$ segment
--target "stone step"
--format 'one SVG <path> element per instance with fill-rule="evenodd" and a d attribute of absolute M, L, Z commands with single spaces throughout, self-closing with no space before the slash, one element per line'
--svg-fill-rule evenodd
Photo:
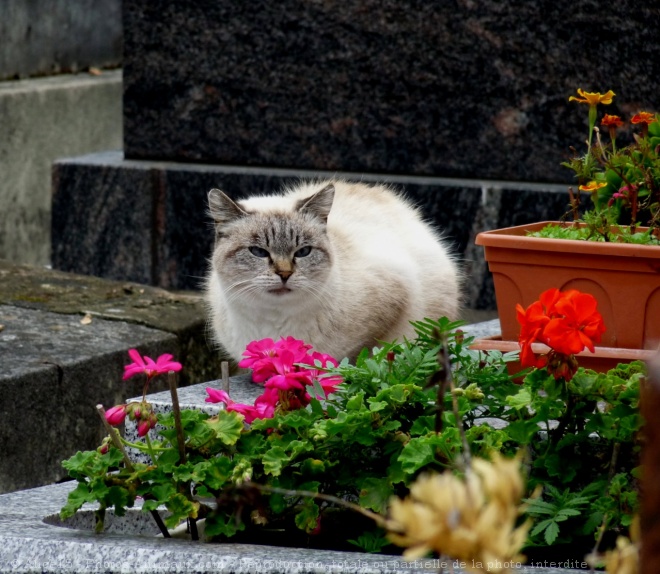
<path fill-rule="evenodd" d="M 142 381 L 122 381 L 123 366 L 130 362 L 126 352 L 133 347 L 154 359 L 165 352 L 173 354 L 186 365 L 179 379 L 183 386 L 219 377 L 222 356 L 212 348 L 206 336 L 204 307 L 199 294 L 175 293 L 139 284 L 106 280 L 0 261 L 0 421 L 0 493 L 52 483 L 67 476 L 60 462 L 77 451 L 96 448 L 103 435 L 95 408 L 98 403 L 110 406 L 142 392 Z M 165 389 L 163 385 L 152 390 Z"/>

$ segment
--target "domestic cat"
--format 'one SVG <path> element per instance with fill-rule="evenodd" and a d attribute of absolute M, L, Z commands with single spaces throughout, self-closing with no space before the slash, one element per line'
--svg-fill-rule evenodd
<path fill-rule="evenodd" d="M 215 223 L 216 239 L 206 286 L 206 298 L 215 339 L 234 359 L 239 360 L 248 343 L 254 340 L 292 336 L 314 346 L 314 350 L 340 358 L 354 358 L 363 347 L 372 347 L 379 341 L 401 340 L 414 334 L 409 321 L 446 316 L 455 320 L 459 310 L 460 274 L 456 263 L 435 231 L 423 220 L 415 207 L 400 195 L 384 186 L 334 180 L 302 183 L 278 195 L 256 196 L 234 202 L 220 190 L 212 189 L 208 196 L 210 214 Z"/>

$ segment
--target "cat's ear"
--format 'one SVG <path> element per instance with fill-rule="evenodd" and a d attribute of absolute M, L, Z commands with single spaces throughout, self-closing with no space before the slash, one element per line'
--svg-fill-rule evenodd
<path fill-rule="evenodd" d="M 326 223 L 333 203 L 335 191 L 334 184 L 331 183 L 310 197 L 299 201 L 297 207 L 300 212 L 306 212 L 310 213 L 319 219 L 324 223 Z"/>
<path fill-rule="evenodd" d="M 248 214 L 222 191 L 218 189 L 212 189 L 208 195 L 209 212 L 216 225 L 216 229 L 239 218 L 246 216 Z"/>

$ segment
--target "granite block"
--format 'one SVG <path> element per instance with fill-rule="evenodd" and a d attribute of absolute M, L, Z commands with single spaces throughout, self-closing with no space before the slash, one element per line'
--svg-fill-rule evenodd
<path fill-rule="evenodd" d="M 5 574 L 86 574 L 94 572 L 110 574 L 250 574 L 257 572 L 264 574 L 393 574 L 432 572 L 449 567 L 451 561 L 430 560 L 404 561 L 398 556 L 229 543 L 213 544 L 118 533 L 95 534 L 89 530 L 76 530 L 55 525 L 59 511 L 65 503 L 68 493 L 74 486 L 71 482 L 7 494 L 0 496 L 0 567 Z M 557 558 L 557 563 L 535 566 L 524 566 L 515 570 L 515 574 L 587 574 L 587 570 L 567 570 L 577 564 Z M 455 568 L 456 574 L 466 574 L 462 568 Z M 136 521 L 132 515 L 129 520 Z"/>
<path fill-rule="evenodd" d="M 98 76 L 87 74 L 69 74 L 46 78 L 0 82 L 0 120 L 3 136 L 0 140 L 0 172 L 2 176 L 0 193 L 0 258 L 27 264 L 50 264 L 51 244 L 51 164 L 56 158 L 122 147 L 122 111 L 121 107 L 122 79 L 121 71 L 110 71 Z M 0 60 L 4 54 L 5 38 L 1 29 L 4 23 L 0 15 L 0 36 L 3 48 L 0 52 Z M 5 3 L 0 1 L 0 14 L 5 7 Z"/>
<path fill-rule="evenodd" d="M 18 265 L 0 260 L 0 304 L 42 311 L 75 315 L 88 314 L 92 317 L 142 325 L 176 336 L 177 345 L 169 350 L 186 368 L 180 374 L 180 384 L 185 385 L 215 378 L 220 372 L 220 363 L 224 357 L 209 344 L 206 326 L 206 307 L 199 292 L 173 292 L 158 288 L 126 281 L 115 281 L 32 266 Z"/>
<path fill-rule="evenodd" d="M 121 64 L 122 46 L 121 0 L 105 0 L 101 3 L 94 0 L 56 0 L 3 0 L 0 4 L 0 36 L 3 40 L 3 48 L 0 52 L 0 79 L 8 79 L 76 72 L 88 67 L 116 67 Z"/>
<path fill-rule="evenodd" d="M 494 297 L 482 249 L 473 245 L 477 232 L 498 227 L 503 221 L 531 222 L 565 212 L 566 192 L 562 185 L 334 172 L 328 172 L 132 160 L 124 159 L 120 152 L 105 152 L 57 161 L 54 168 L 53 264 L 57 269 L 115 279 L 142 282 L 174 289 L 199 289 L 207 270 L 207 261 L 212 251 L 213 233 L 207 214 L 207 192 L 217 186 L 236 199 L 254 194 L 274 192 L 301 179 L 336 177 L 367 182 L 382 182 L 399 189 L 419 205 L 425 218 L 441 231 L 454 255 L 461 261 L 466 271 L 465 306 L 474 309 L 495 309 Z"/>
<path fill-rule="evenodd" d="M 611 89 L 618 95 L 606 111 L 626 116 L 643 108 L 655 109 L 657 62 L 655 35 L 660 21 L 660 7 L 629 1 L 605 5 L 597 0 L 579 3 L 563 0 L 520 3 L 462 0 L 438 3 L 415 0 L 281 1 L 258 0 L 249 4 L 212 0 L 191 3 L 184 0 L 123 0 L 125 152 L 128 158 L 177 160 L 236 165 L 530 181 L 570 181 L 569 171 L 558 164 L 586 138 L 587 107 L 567 102 L 578 88 L 603 92 Z"/>
<path fill-rule="evenodd" d="M 67 315 L 0 304 L 0 363 L 3 367 L 0 373 L 0 448 L 0 493 L 45 484 L 65 478 L 67 474 L 60 462 L 77 451 L 96 448 L 104 435 L 95 407 L 99 403 L 109 407 L 141 392 L 142 383 L 135 381 L 122 382 L 123 366 L 129 362 L 125 351 L 133 347 L 153 357 L 176 349 L 177 340 L 174 335 L 139 325 L 93 318 L 89 324 L 81 323 L 82 315 Z"/>

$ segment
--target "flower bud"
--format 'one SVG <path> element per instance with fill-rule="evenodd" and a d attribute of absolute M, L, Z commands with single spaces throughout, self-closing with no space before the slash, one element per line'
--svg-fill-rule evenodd
<path fill-rule="evenodd" d="M 465 390 L 466 397 L 470 400 L 475 400 L 473 401 L 482 400 L 486 397 L 482 391 L 476 383 L 471 383 Z"/>
<path fill-rule="evenodd" d="M 139 437 L 144 437 L 150 430 L 156 426 L 157 422 L 157 416 L 153 413 L 143 413 L 143 420 L 138 424 L 137 431 Z"/>
<path fill-rule="evenodd" d="M 105 417 L 108 423 L 112 426 L 117 426 L 123 422 L 126 416 L 127 409 L 127 405 L 118 405 L 108 409 L 105 413 Z"/>
<path fill-rule="evenodd" d="M 109 450 L 111 440 L 109 436 L 104 438 L 101 445 L 97 448 L 97 452 L 98 452 L 103 455 L 107 453 Z"/>

